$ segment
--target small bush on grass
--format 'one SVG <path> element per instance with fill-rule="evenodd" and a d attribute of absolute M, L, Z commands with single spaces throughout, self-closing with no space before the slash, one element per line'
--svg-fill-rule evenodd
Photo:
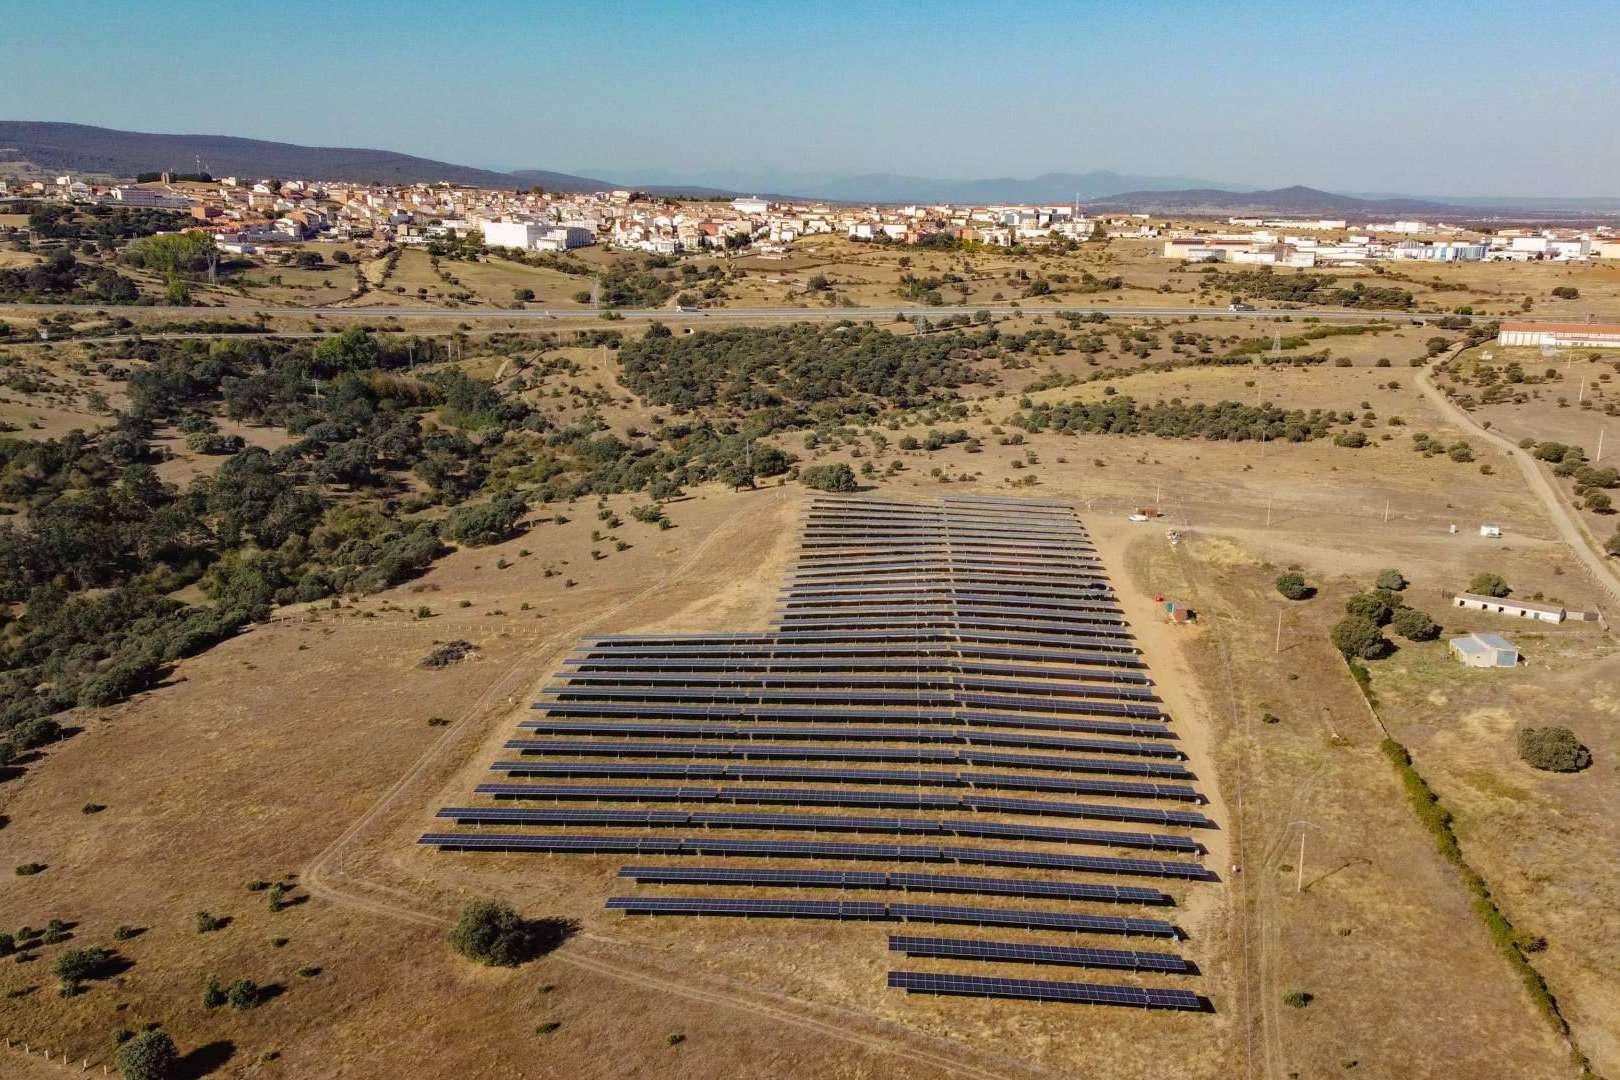
<path fill-rule="evenodd" d="M 179 1075 L 180 1057 L 173 1041 L 160 1027 L 143 1032 L 123 1043 L 117 1054 L 117 1065 L 123 1080 L 172 1080 Z"/>
<path fill-rule="evenodd" d="M 1274 583 L 1278 592 L 1289 600 L 1305 600 L 1314 594 L 1315 590 L 1309 585 L 1301 574 L 1290 572 L 1279 576 Z"/>
<path fill-rule="evenodd" d="M 1587 768 L 1592 762 L 1591 752 L 1580 743 L 1571 730 L 1563 727 L 1525 727 L 1518 732 L 1518 751 L 1520 758 L 1533 767 L 1544 771 L 1575 772 Z"/>

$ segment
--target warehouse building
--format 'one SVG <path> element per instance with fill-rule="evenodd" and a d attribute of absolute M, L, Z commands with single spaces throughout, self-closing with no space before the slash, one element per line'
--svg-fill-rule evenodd
<path fill-rule="evenodd" d="M 1502 322 L 1497 339 L 1497 345 L 1566 348 L 1620 348 L 1620 324 L 1587 324 L 1528 322 Z"/>
<path fill-rule="evenodd" d="M 1552 623 L 1562 623 L 1570 613 L 1562 606 L 1468 593 L 1457 593 L 1453 600 L 1455 607 Z"/>
<path fill-rule="evenodd" d="M 1485 633 L 1475 633 L 1449 640 L 1450 653 L 1466 666 L 1480 668 L 1512 668 L 1517 665 L 1519 657 L 1517 647 L 1500 635 Z"/>

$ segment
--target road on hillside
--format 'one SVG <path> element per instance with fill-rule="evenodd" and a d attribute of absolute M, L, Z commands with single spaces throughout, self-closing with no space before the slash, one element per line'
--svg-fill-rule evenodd
<path fill-rule="evenodd" d="M 1244 319 L 1315 319 L 1357 322 L 1426 322 L 1443 316 L 1414 312 L 1301 308 L 1267 308 L 1233 313 L 1223 307 L 1059 306 L 1026 306 L 1000 305 L 920 307 L 906 306 L 835 308 L 774 307 L 702 309 L 684 312 L 663 308 L 613 309 L 615 315 L 626 320 L 660 320 L 685 322 L 775 320 L 857 320 L 907 318 L 936 319 L 987 312 L 996 315 L 1057 315 L 1061 313 L 1099 313 L 1107 316 Z M 271 307 L 256 305 L 206 307 L 69 305 L 63 304 L 0 304 L 0 308 L 10 313 L 67 312 L 93 312 L 124 316 L 159 314 L 176 318 L 269 317 L 375 318 L 535 321 L 600 320 L 606 311 L 588 307 L 507 309 L 486 307 L 407 307 L 367 306 L 321 308 Z M 1538 321 L 1579 324 L 1591 321 L 1590 315 L 1560 319 L 1538 317 Z"/>
<path fill-rule="evenodd" d="M 1454 402 L 1432 382 L 1430 369 L 1418 370 L 1416 381 L 1420 389 L 1442 414 L 1458 427 L 1490 442 L 1510 455 L 1528 484 L 1543 503 L 1561 538 L 1580 560 L 1600 586 L 1607 591 L 1611 600 L 1620 602 L 1620 579 L 1606 553 L 1571 512 L 1554 483 L 1531 455 L 1505 436 L 1487 429 Z"/>

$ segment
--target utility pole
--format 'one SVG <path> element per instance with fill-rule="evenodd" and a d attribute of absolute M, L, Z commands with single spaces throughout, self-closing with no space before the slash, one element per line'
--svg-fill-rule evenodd
<path fill-rule="evenodd" d="M 1599 440 L 1595 456 L 1593 460 L 1594 465 L 1601 460 L 1603 449 L 1605 430 L 1600 428 Z"/>
<path fill-rule="evenodd" d="M 1390 500 L 1386 497 L 1386 505 L 1384 511 L 1383 520 L 1386 525 L 1389 521 L 1390 509 Z"/>
<path fill-rule="evenodd" d="M 1274 651 L 1274 655 L 1279 655 L 1282 631 L 1283 616 L 1280 609 L 1277 616 L 1276 637 Z"/>
<path fill-rule="evenodd" d="M 1303 892 L 1303 870 L 1305 850 L 1305 834 L 1307 829 L 1316 827 L 1311 823 L 1302 819 L 1289 822 L 1290 826 L 1300 826 L 1300 843 L 1299 854 L 1296 864 L 1296 895 Z"/>
<path fill-rule="evenodd" d="M 1269 528 L 1272 518 L 1272 496 L 1268 494 L 1266 509 L 1266 526 Z"/>

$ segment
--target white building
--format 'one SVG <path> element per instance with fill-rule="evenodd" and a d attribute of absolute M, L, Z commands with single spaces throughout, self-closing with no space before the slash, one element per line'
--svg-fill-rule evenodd
<path fill-rule="evenodd" d="M 1446 262 L 1459 261 L 1481 261 L 1486 257 L 1487 247 L 1482 243 L 1468 243 L 1453 241 L 1443 241 L 1430 243 L 1408 240 L 1394 245 L 1389 251 L 1390 257 L 1399 260 L 1413 260 Z"/>
<path fill-rule="evenodd" d="M 482 223 L 485 246 L 535 251 L 559 251 L 592 245 L 596 239 L 590 229 L 575 225 L 558 225 L 547 223 L 494 221 Z"/>
<path fill-rule="evenodd" d="M 1500 635 L 1484 633 L 1477 633 L 1452 639 L 1448 642 L 1451 654 L 1466 666 L 1482 668 L 1512 668 L 1517 665 L 1519 657 L 1517 647 Z"/>
<path fill-rule="evenodd" d="M 731 205 L 736 212 L 748 215 L 763 215 L 768 211 L 769 205 L 766 200 L 755 197 L 740 197 L 732 200 Z"/>
<path fill-rule="evenodd" d="M 1504 322 L 1500 325 L 1497 340 L 1498 345 L 1564 348 L 1620 348 L 1620 324 L 1591 324 L 1528 322 Z"/>
<path fill-rule="evenodd" d="M 1563 622 L 1569 613 L 1561 606 L 1468 593 L 1458 593 L 1453 600 L 1454 607 L 1557 624 Z"/>

